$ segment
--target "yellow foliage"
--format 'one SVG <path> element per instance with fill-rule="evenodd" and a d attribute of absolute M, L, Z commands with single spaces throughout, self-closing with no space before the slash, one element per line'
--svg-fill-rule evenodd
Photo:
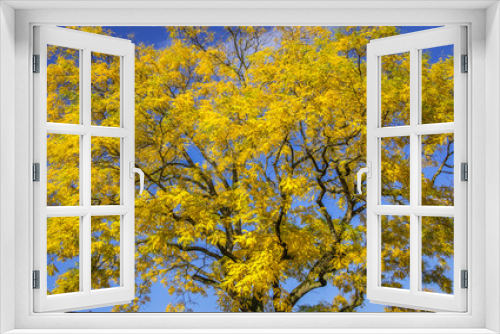
<path fill-rule="evenodd" d="M 216 294 L 219 308 L 224 311 L 293 311 L 306 293 L 327 285 L 336 287 L 340 293 L 313 310 L 353 312 L 366 302 L 366 232 L 365 199 L 354 192 L 354 175 L 366 161 L 366 45 L 370 40 L 398 34 L 395 27 L 345 27 L 334 30 L 324 27 L 224 27 L 224 35 L 216 35 L 206 27 L 168 27 L 172 42 L 162 50 L 140 44 L 136 47 L 136 162 L 147 175 L 144 195 L 136 199 L 136 299 L 128 306 L 114 307 L 114 311 L 136 311 L 148 301 L 153 282 L 161 282 L 171 296 Z M 49 50 L 52 60 L 48 67 L 48 121 L 79 124 L 78 58 L 73 50 L 53 48 Z M 79 137 L 67 135 L 50 135 L 47 140 L 48 172 L 48 205 L 79 205 Z M 94 125 L 117 126 L 120 121 L 119 60 L 112 56 L 95 53 L 92 68 L 92 114 Z M 96 138 L 92 141 L 92 204 L 113 205 L 120 203 L 120 144 L 112 138 Z M 49 275 L 56 276 L 55 293 L 69 292 L 78 287 L 78 267 L 58 273 L 59 263 L 75 259 L 79 252 L 77 222 L 51 218 L 48 225 Z M 119 220 L 114 217 L 98 217 L 93 227 L 93 287 L 102 288 L 119 284 Z M 424 56 L 423 101 L 426 122 L 450 121 L 453 60 L 449 58 L 432 63 Z M 401 123 L 409 114 L 409 58 L 403 54 L 390 56 L 382 65 L 384 124 Z M 430 265 L 423 280 L 449 292 L 453 285 L 441 269 L 453 255 L 453 221 L 431 221 L 424 232 L 427 244 L 424 262 Z M 400 204 L 409 198 L 409 186 L 405 182 L 409 172 L 404 137 L 386 143 L 387 152 L 383 152 L 382 197 L 391 204 Z M 407 225 L 402 219 L 393 217 L 387 220 L 382 252 L 385 284 L 399 284 L 408 276 Z M 452 138 L 425 138 L 424 166 L 440 166 L 436 159 L 449 151 Z M 449 186 L 435 183 L 429 175 L 423 175 L 423 188 L 429 202 L 447 205 L 451 202 Z M 166 305 L 165 312 L 186 312 L 183 302 Z M 82 30 L 104 34 L 113 34 L 98 27 Z M 432 265 L 434 258 L 442 265 Z"/>

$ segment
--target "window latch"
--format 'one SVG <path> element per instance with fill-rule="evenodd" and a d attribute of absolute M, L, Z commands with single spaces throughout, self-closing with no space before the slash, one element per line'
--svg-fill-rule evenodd
<path fill-rule="evenodd" d="M 143 171 L 139 168 L 134 167 L 134 162 L 130 162 L 129 165 L 129 175 L 131 179 L 134 179 L 135 177 L 135 173 L 138 173 L 140 177 L 140 189 L 139 194 L 143 194 L 142 193 L 144 189 L 144 181 L 145 175 Z"/>
<path fill-rule="evenodd" d="M 367 167 L 363 168 L 360 169 L 357 173 L 357 186 L 358 194 L 362 194 L 361 186 L 362 182 L 362 174 L 365 173 L 367 174 L 367 179 L 371 178 L 371 162 L 367 162 Z"/>

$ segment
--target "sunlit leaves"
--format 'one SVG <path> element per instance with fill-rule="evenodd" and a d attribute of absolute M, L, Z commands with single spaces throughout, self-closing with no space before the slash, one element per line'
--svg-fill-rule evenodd
<path fill-rule="evenodd" d="M 79 192 L 80 186 L 80 136 L 75 135 L 53 134 L 47 135 L 47 206 L 74 206 L 80 204 L 80 196 Z"/>
<path fill-rule="evenodd" d="M 120 73 L 120 57 L 101 53 L 92 52 L 91 57 L 91 124 L 102 126 L 120 126 Z"/>
<path fill-rule="evenodd" d="M 206 27 L 168 27 L 171 40 L 163 50 L 139 44 L 136 49 L 136 162 L 146 174 L 146 191 L 136 202 L 136 298 L 130 305 L 115 307 L 115 311 L 137 311 L 149 301 L 152 284 L 162 284 L 174 302 L 165 302 L 166 312 L 180 312 L 189 310 L 185 300 L 194 295 L 215 295 L 221 311 L 355 311 L 364 305 L 366 296 L 366 222 L 364 197 L 355 194 L 354 183 L 356 171 L 366 163 L 366 45 L 370 40 L 397 34 L 395 27 L 348 27 L 336 29 L 321 27 L 225 27 L 216 32 Z M 120 119 L 113 116 L 118 102 L 116 69 L 120 66 L 113 57 L 101 57 L 96 63 L 94 77 L 99 101 L 91 105 L 102 125 L 117 125 Z M 409 66 L 408 57 L 393 56 L 384 72 L 386 104 L 385 118 L 391 124 L 409 112 L 409 94 L 406 82 Z M 96 174 L 101 195 L 92 197 L 101 204 L 119 203 L 119 178 L 115 177 L 118 153 L 107 138 L 102 138 L 95 148 L 101 172 Z M 385 197 L 399 200 L 409 191 L 394 185 L 408 173 L 408 167 L 402 164 L 405 140 L 397 139 L 384 167 L 391 168 L 391 174 L 383 180 Z M 106 286 L 113 282 L 117 268 L 114 224 L 100 224 L 95 251 L 103 252 L 110 263 L 101 268 L 99 279 Z M 394 248 L 383 250 L 389 267 L 387 282 L 406 278 L 408 273 L 395 268 L 397 261 L 407 257 L 403 247 L 397 244 L 402 232 L 393 228 L 386 233 Z M 328 285 L 335 287 L 340 293 L 316 305 L 305 306 L 300 303 L 305 294 Z M 430 78 L 449 75 L 451 60 L 425 64 Z M 444 236 L 430 240 L 429 256 L 436 252 L 444 260 L 451 250 L 441 247 Z M 450 285 L 442 273 L 431 268 L 428 281 L 446 290 Z M 449 85 L 432 85 L 443 96 L 449 96 Z M 441 100 L 427 105 L 449 106 L 449 101 Z M 63 57 L 53 65 L 64 67 L 68 57 Z M 62 157 L 63 153 L 55 150 L 51 154 Z M 429 143 L 436 148 L 445 143 Z M 96 33 L 108 33 L 94 27 Z M 429 229 L 439 229 L 437 223 Z"/>

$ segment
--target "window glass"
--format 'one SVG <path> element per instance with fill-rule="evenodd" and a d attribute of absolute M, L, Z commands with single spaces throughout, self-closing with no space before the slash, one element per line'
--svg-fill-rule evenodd
<path fill-rule="evenodd" d="M 422 249 L 422 278 L 421 288 L 423 291 L 453 294 L 454 285 L 453 272 L 454 263 L 453 259 L 454 251 L 454 219 L 450 217 L 421 217 Z"/>
<path fill-rule="evenodd" d="M 410 201 L 410 136 L 396 137 L 381 138 L 381 192 L 382 190 L 381 204 L 402 205 L 409 205 Z"/>
<path fill-rule="evenodd" d="M 102 53 L 92 52 L 91 61 L 91 106 L 92 104 L 91 121 L 91 125 L 116 127 L 120 126 L 120 112 L 121 108 L 120 103 L 120 57 Z"/>
<path fill-rule="evenodd" d="M 93 290 L 120 286 L 120 246 L 121 220 L 121 216 L 93 216 L 91 219 L 91 250 L 92 254 L 91 261 L 91 287 Z"/>
<path fill-rule="evenodd" d="M 47 134 L 47 206 L 73 206 L 80 205 L 80 136 L 76 135 L 58 134 Z"/>
<path fill-rule="evenodd" d="M 410 259 L 410 216 L 381 216 L 381 233 L 382 237 L 381 244 L 381 286 L 409 290 Z"/>
<path fill-rule="evenodd" d="M 47 295 L 70 293 L 80 291 L 79 263 L 80 259 L 80 244 L 79 242 L 81 217 L 53 217 L 47 219 Z"/>
<path fill-rule="evenodd" d="M 440 134 L 438 135 L 426 135 L 421 137 L 422 143 L 422 205 L 429 205 L 450 206 L 454 205 L 454 134 Z"/>
<path fill-rule="evenodd" d="M 92 197 L 91 201 L 92 205 L 120 205 L 120 178 L 121 174 L 120 165 L 120 138 L 104 137 L 92 137 L 91 142 L 92 154 L 91 182 Z"/>
<path fill-rule="evenodd" d="M 79 50 L 59 46 L 49 45 L 47 47 L 47 122 L 76 124 L 80 124 L 80 67 L 79 69 L 80 55 Z"/>
<path fill-rule="evenodd" d="M 453 45 L 450 45 L 421 50 L 421 110 L 422 124 L 454 122 L 454 99 L 450 99 L 449 96 L 453 96 L 454 92 L 454 68 Z"/>
<path fill-rule="evenodd" d="M 382 56 L 380 57 L 381 65 L 381 126 L 397 126 L 410 124 L 410 52 Z"/>

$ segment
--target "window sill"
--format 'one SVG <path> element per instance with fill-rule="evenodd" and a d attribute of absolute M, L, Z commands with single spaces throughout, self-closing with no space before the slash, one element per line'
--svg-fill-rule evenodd
<path fill-rule="evenodd" d="M 17 329 L 6 332 L 3 334 L 231 334 L 235 333 L 248 334 L 324 334 L 377 334 L 381 333 L 388 334 L 454 334 L 479 334 L 496 333 L 487 329 L 475 328 L 477 329 L 142 329 L 131 329 L 127 330 L 119 329 L 108 329 L 104 330 L 94 329 L 24 329 Z"/>

